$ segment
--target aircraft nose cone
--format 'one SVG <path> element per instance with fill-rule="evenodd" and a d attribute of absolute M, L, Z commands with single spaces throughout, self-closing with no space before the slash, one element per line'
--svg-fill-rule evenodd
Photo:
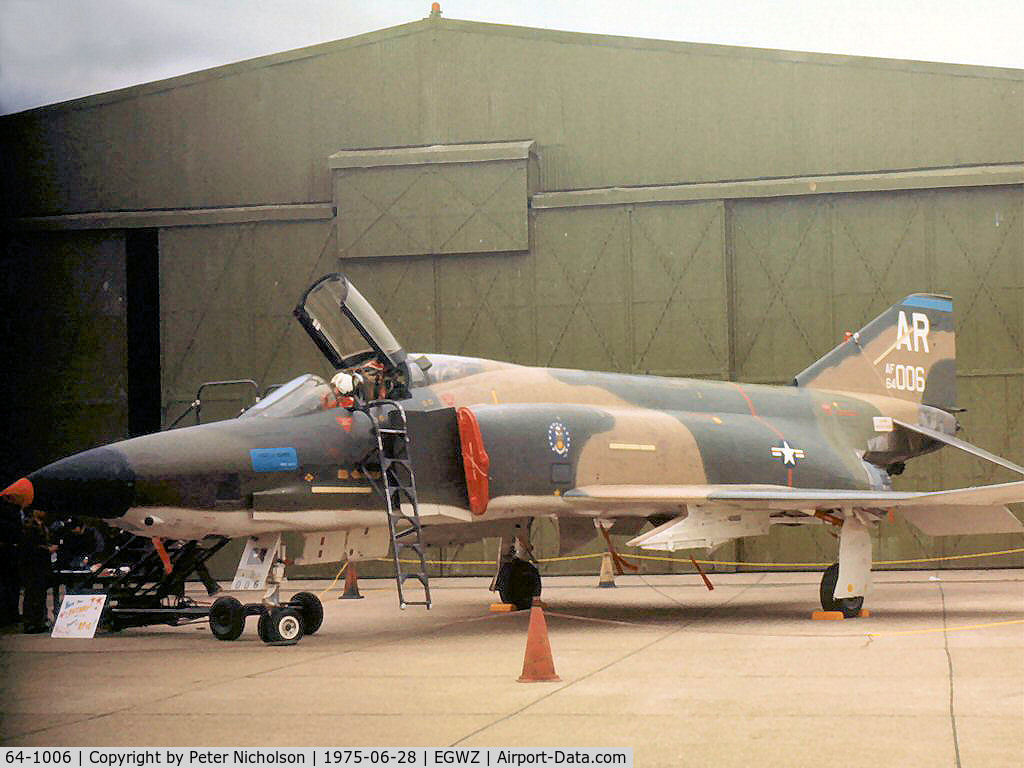
<path fill-rule="evenodd" d="M 23 508 L 28 506 L 32 503 L 34 496 L 34 489 L 32 483 L 26 478 L 22 478 L 9 486 L 4 491 L 0 492 L 0 496 L 3 500 Z"/>
<path fill-rule="evenodd" d="M 135 474 L 125 456 L 119 451 L 109 448 L 96 448 L 60 460 L 31 473 L 25 480 L 34 491 L 32 506 L 51 513 L 81 515 L 104 518 L 122 517 L 135 501 Z"/>

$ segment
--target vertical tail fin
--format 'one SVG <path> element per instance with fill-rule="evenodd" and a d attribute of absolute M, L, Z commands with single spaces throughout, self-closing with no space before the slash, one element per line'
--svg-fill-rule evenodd
<path fill-rule="evenodd" d="M 955 336 L 952 298 L 934 294 L 913 294 L 885 311 L 863 328 L 795 377 L 796 386 L 884 395 L 929 405 L 949 411 L 956 408 Z"/>

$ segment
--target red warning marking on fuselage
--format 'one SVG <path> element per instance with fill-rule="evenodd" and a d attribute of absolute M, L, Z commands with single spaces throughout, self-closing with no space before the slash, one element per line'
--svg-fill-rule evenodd
<path fill-rule="evenodd" d="M 747 403 L 752 416 L 769 429 L 780 439 L 785 439 L 783 434 L 776 427 L 759 415 L 752 400 L 738 384 L 734 383 L 735 388 L 740 393 Z"/>
<path fill-rule="evenodd" d="M 785 438 L 782 432 L 769 422 L 759 415 L 753 402 L 740 385 L 734 382 L 733 385 L 745 400 L 753 417 L 774 433 L 779 439 L 785 442 Z M 787 469 L 787 483 L 791 488 L 793 485 L 793 469 Z"/>
<path fill-rule="evenodd" d="M 347 432 L 351 431 L 352 423 L 352 416 L 337 416 L 336 419 L 340 426 Z"/>

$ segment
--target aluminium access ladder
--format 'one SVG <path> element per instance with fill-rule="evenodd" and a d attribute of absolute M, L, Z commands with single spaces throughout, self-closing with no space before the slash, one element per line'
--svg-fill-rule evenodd
<path fill-rule="evenodd" d="M 362 410 L 370 417 L 377 443 L 376 448 L 363 462 L 364 473 L 376 490 L 385 500 L 400 608 L 404 609 L 408 605 L 423 605 L 429 610 L 431 601 L 414 475 L 409 453 L 406 415 L 401 405 L 394 400 L 377 400 L 367 404 Z M 405 595 L 405 583 L 409 578 L 419 581 L 423 589 L 423 600 L 408 600 Z M 413 563 L 403 562 L 403 554 L 410 550 L 415 556 Z M 375 463 L 379 468 L 379 484 L 375 477 Z"/>

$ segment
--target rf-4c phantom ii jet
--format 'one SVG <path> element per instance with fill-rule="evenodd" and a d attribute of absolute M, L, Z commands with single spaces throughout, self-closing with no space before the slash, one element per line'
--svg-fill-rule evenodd
<path fill-rule="evenodd" d="M 128 531 L 189 542 L 193 556 L 173 565 L 190 573 L 212 547 L 232 537 L 251 537 L 238 573 L 264 553 L 251 542 L 271 540 L 271 556 L 277 558 L 281 532 L 299 532 L 304 543 L 297 564 L 394 557 L 401 606 L 431 602 L 422 547 L 502 535 L 502 557 L 493 586 L 505 601 L 525 608 L 540 591 L 540 577 L 529 553 L 529 522 L 540 514 L 558 517 L 562 550 L 584 542 L 600 527 L 636 535 L 628 544 L 648 550 L 712 549 L 735 538 L 767 534 L 772 525 L 833 525 L 838 531 L 838 562 L 823 572 L 821 606 L 854 617 L 860 610 L 871 578 L 871 531 L 895 510 L 928 535 L 1017 532 L 1023 526 L 1004 505 L 1024 500 L 1024 481 L 935 492 L 896 492 L 890 482 L 907 460 L 949 445 L 1024 475 L 1024 468 L 956 438 L 953 301 L 944 295 L 914 294 L 894 305 L 794 378 L 793 386 L 770 386 L 531 367 L 467 357 L 407 354 L 353 284 L 340 273 L 318 279 L 304 294 L 294 314 L 338 373 L 329 382 L 307 373 L 278 388 L 236 419 L 138 437 L 74 455 L 37 470 L 2 492 L 8 501 L 53 512 L 99 516 Z M 261 605 L 244 606 L 225 596 L 210 609 L 213 634 L 231 640 L 241 633 L 246 614 L 260 614 L 260 637 L 268 642 L 292 642 L 319 627 L 323 607 L 308 592 L 284 603 L 269 589 Z"/>

